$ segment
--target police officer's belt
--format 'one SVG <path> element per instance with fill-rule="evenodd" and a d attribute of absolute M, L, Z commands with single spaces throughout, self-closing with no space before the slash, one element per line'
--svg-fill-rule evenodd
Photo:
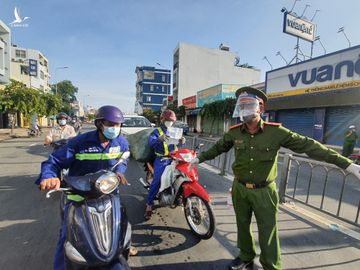
<path fill-rule="evenodd" d="M 255 189 L 262 188 L 268 186 L 271 182 L 272 184 L 272 181 L 268 182 L 258 183 L 249 183 L 243 182 L 237 179 L 236 180 L 247 188 L 250 189 Z"/>

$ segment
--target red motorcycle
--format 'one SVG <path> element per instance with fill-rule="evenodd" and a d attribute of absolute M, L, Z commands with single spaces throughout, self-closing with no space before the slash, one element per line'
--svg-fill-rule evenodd
<path fill-rule="evenodd" d="M 215 229 L 215 217 L 211 205 L 211 200 L 209 195 L 205 189 L 198 183 L 198 175 L 196 167 L 189 171 L 188 170 L 191 160 L 197 156 L 197 151 L 199 148 L 198 146 L 195 151 L 187 149 L 181 149 L 175 152 L 170 153 L 169 156 L 172 160 L 171 164 L 167 166 L 162 176 L 160 189 L 157 197 L 161 206 L 168 206 L 172 208 L 179 206 L 184 207 L 185 218 L 192 232 L 198 237 L 202 239 L 208 239 L 212 237 Z M 148 188 L 152 180 L 153 169 L 150 163 L 147 163 L 147 180 L 140 179 L 145 188 Z"/>

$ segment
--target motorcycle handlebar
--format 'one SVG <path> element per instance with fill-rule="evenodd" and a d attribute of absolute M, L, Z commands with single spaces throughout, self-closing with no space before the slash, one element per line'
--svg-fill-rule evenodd
<path fill-rule="evenodd" d="M 51 190 L 46 193 L 46 198 L 50 198 L 52 193 L 57 192 L 62 192 L 71 191 L 71 188 L 61 188 L 57 189 Z"/>

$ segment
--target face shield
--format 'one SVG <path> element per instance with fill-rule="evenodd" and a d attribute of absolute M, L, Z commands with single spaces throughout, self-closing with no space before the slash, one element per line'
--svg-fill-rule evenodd
<path fill-rule="evenodd" d="M 239 117 L 242 122 L 248 123 L 259 115 L 260 111 L 260 103 L 258 98 L 254 95 L 245 94 L 239 96 L 233 113 L 233 118 L 237 118 Z"/>

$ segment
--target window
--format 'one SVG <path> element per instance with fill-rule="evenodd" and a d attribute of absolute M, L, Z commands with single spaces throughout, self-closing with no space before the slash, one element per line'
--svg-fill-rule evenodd
<path fill-rule="evenodd" d="M 44 77 L 44 72 L 42 71 L 40 71 L 40 78 L 43 79 L 44 79 L 45 75 Z"/>
<path fill-rule="evenodd" d="M 143 73 L 144 75 L 144 79 L 147 80 L 154 80 L 154 71 L 144 70 Z"/>
<path fill-rule="evenodd" d="M 151 96 L 147 96 L 146 99 L 147 102 L 151 102 Z"/>
<path fill-rule="evenodd" d="M 17 50 L 15 51 L 16 57 L 22 58 L 26 58 L 26 51 L 24 50 Z"/>
<path fill-rule="evenodd" d="M 162 92 L 165 92 L 165 86 L 163 86 L 165 85 L 161 86 L 162 90 Z"/>
<path fill-rule="evenodd" d="M 27 66 L 21 65 L 20 68 L 20 73 L 23 75 L 29 75 L 29 67 Z"/>
<path fill-rule="evenodd" d="M 0 47 L 0 74 L 3 75 L 5 74 L 5 61 L 4 52 L 4 48 Z"/>
<path fill-rule="evenodd" d="M 162 75 L 162 82 L 165 82 L 166 80 L 166 75 Z"/>
<path fill-rule="evenodd" d="M 150 85 L 150 91 L 154 91 L 154 85 Z"/>

